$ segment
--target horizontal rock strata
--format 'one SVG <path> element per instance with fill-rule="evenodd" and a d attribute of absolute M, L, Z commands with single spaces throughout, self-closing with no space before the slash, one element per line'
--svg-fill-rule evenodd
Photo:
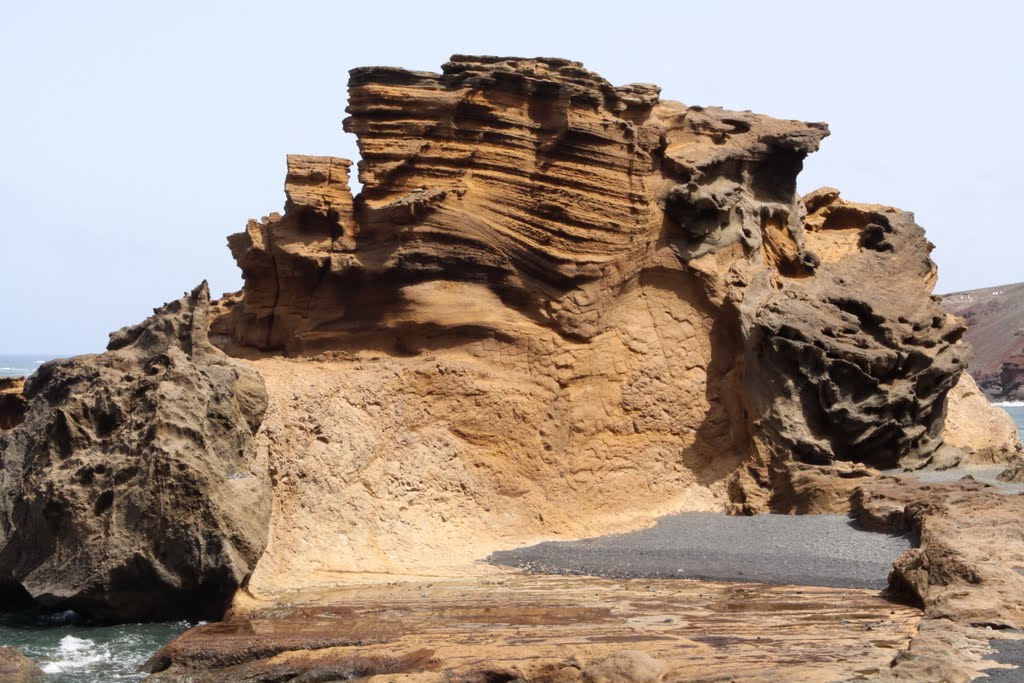
<path fill-rule="evenodd" d="M 803 160 L 829 132 L 826 126 L 662 100 L 656 85 L 614 86 L 574 61 L 456 56 L 438 74 L 372 66 L 351 71 L 346 129 L 358 138 L 360 194 L 349 192 L 350 161 L 328 157 L 289 156 L 285 211 L 251 223 L 228 241 L 246 282 L 243 291 L 217 302 L 210 337 L 231 354 L 317 357 L 317 364 L 256 359 L 270 386 L 270 415 L 259 439 L 271 460 L 276 508 L 270 547 L 251 586 L 270 590 L 298 580 L 329 581 L 330 571 L 425 571 L 432 557 L 446 559 L 557 534 L 589 534 L 627 528 L 679 509 L 793 510 L 810 504 L 793 500 L 792 474 L 800 468 L 923 466 L 940 450 L 947 395 L 969 357 L 961 322 L 942 311 L 930 294 L 937 275 L 924 234 L 907 211 L 843 200 L 833 188 L 798 197 L 795 181 Z M 848 504 L 849 492 L 818 497 Z"/>
<path fill-rule="evenodd" d="M 919 621 L 918 610 L 888 602 L 872 591 L 655 580 L 618 581 L 510 574 L 482 580 L 411 582 L 395 585 L 352 585 L 331 593 L 293 596 L 292 606 L 258 609 L 248 615 L 192 629 L 156 654 L 148 663 L 152 681 L 216 682 L 343 679 L 346 668 L 361 675 L 382 674 L 367 680 L 418 683 L 513 681 L 552 683 L 726 680 L 747 681 L 797 681 L 858 680 L 858 676 L 886 671 L 894 653 L 905 647 Z"/>

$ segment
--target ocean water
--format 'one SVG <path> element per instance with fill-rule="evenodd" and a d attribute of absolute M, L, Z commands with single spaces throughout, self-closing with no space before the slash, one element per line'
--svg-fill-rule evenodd
<path fill-rule="evenodd" d="M 130 624 L 111 626 L 89 625 L 71 611 L 48 615 L 21 613 L 0 613 L 0 645 L 20 648 L 26 656 L 35 661 L 46 674 L 45 681 L 49 683 L 87 683 L 141 681 L 146 675 L 138 669 L 157 650 L 192 625 L 185 622 L 142 624 Z"/>
<path fill-rule="evenodd" d="M 0 377 L 7 377 L 30 376 L 43 363 L 47 361 L 60 356 L 53 354 L 0 354 Z"/>
<path fill-rule="evenodd" d="M 1024 402 L 1015 402 L 1011 403 L 999 403 L 995 404 L 1008 412 L 1016 423 L 1022 439 L 1024 439 Z"/>

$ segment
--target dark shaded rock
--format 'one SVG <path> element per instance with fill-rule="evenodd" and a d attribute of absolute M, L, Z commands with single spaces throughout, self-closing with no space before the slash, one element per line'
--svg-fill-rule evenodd
<path fill-rule="evenodd" d="M 23 421 L 25 412 L 26 401 L 23 395 L 24 378 L 18 377 L 0 378 L 0 430 L 12 429 Z"/>
<path fill-rule="evenodd" d="M 252 436 L 262 421 L 267 399 L 262 379 L 254 370 L 227 357 L 207 341 L 209 293 L 205 282 L 191 293 L 156 310 L 146 322 L 112 333 L 107 353 L 46 362 L 28 381 L 24 390 L 28 404 L 24 423 L 0 435 L 0 574 L 13 578 L 44 608 L 68 609 L 103 620 L 155 620 L 219 616 L 266 546 L 270 507 L 268 472 L 252 448 Z"/>
<path fill-rule="evenodd" d="M 1007 358 L 1000 367 L 999 378 L 1000 394 L 998 398 L 1009 401 L 1024 401 L 1024 353 L 1018 353 Z"/>
<path fill-rule="evenodd" d="M 965 329 L 958 319 L 943 312 L 930 295 L 937 271 L 929 256 L 932 247 L 910 214 L 893 208 L 850 203 L 828 190 L 807 197 L 806 244 L 823 256 L 813 277 L 754 281 L 740 307 L 746 338 L 746 386 L 755 409 L 765 415 L 760 440 L 771 450 L 807 463 L 824 465 L 839 459 L 881 467 L 926 465 L 940 446 L 948 392 L 956 384 L 970 350 L 958 342 Z"/>

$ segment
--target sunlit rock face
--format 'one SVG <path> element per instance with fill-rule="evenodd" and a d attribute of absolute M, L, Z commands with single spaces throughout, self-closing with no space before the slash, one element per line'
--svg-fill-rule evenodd
<path fill-rule="evenodd" d="M 350 571 L 409 568 L 484 550 L 538 535 L 622 529 L 678 509 L 793 510 L 792 472 L 847 461 L 881 467 L 926 464 L 940 445 L 946 397 L 967 358 L 960 321 L 943 313 L 931 296 L 936 274 L 927 240 L 909 212 L 846 201 L 830 188 L 800 198 L 795 185 L 804 158 L 829 134 L 826 126 L 662 100 L 654 85 L 614 86 L 574 61 L 456 56 L 438 74 L 372 66 L 351 71 L 346 129 L 358 137 L 360 193 L 353 198 L 348 187 L 350 162 L 328 157 L 289 156 L 285 211 L 251 223 L 228 241 L 245 279 L 244 290 L 217 303 L 211 335 L 229 353 L 318 357 L 315 363 L 269 358 L 254 361 L 269 383 L 270 411 L 257 441 L 271 462 L 276 504 L 271 546 L 254 575 L 253 589 L 284 581 L 291 562 Z"/>

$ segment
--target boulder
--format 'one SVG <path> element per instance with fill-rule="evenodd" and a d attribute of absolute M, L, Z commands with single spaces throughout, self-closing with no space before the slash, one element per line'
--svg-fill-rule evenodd
<path fill-rule="evenodd" d="M 71 610 L 102 620 L 135 621 L 218 617 L 266 546 L 270 510 L 269 479 L 265 462 L 253 448 L 253 438 L 268 404 L 263 381 L 253 369 L 224 355 L 207 340 L 209 293 L 205 282 L 189 294 L 158 309 L 143 323 L 112 333 L 106 353 L 52 361 L 41 366 L 25 385 L 25 422 L 0 436 L 0 575 L 20 584 L 40 607 Z"/>
<path fill-rule="evenodd" d="M 46 676 L 35 662 L 25 656 L 19 649 L 15 648 L 0 646 L 0 680 L 9 683 L 31 683 L 42 682 Z"/>
<path fill-rule="evenodd" d="M 1012 463 L 1024 459 L 1024 451 L 1017 426 L 1010 415 L 1004 410 L 991 404 L 986 396 L 979 388 L 970 374 L 964 372 L 948 397 L 948 407 L 942 435 L 945 444 L 960 449 L 963 455 L 962 464 L 973 465 Z"/>
<path fill-rule="evenodd" d="M 591 663 L 583 670 L 583 679 L 585 683 L 656 683 L 661 680 L 665 665 L 645 652 L 633 650 L 626 650 L 610 654 Z"/>

